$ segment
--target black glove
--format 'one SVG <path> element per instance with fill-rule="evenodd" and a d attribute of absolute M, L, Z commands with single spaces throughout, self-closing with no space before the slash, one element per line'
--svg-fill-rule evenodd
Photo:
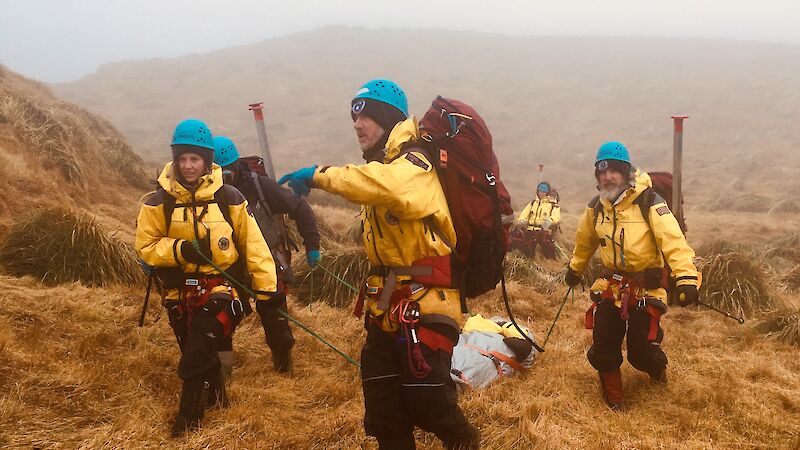
<path fill-rule="evenodd" d="M 573 287 L 579 284 L 581 280 L 581 276 L 574 271 L 568 266 L 564 277 L 564 281 L 568 286 Z"/>
<path fill-rule="evenodd" d="M 212 260 L 212 254 L 209 242 L 207 239 L 203 239 L 199 241 L 200 245 L 200 253 L 195 249 L 190 241 L 184 240 L 181 243 L 181 253 L 183 257 L 187 262 L 201 265 L 209 263 L 203 258 L 203 254 L 208 260 Z"/>
<path fill-rule="evenodd" d="M 685 307 L 692 304 L 697 302 L 699 296 L 697 287 L 693 285 L 681 285 L 676 287 L 675 298 L 678 302 L 681 307 Z"/>

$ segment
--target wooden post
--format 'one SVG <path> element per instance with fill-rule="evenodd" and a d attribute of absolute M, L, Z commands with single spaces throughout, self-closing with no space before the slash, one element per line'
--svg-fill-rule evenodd
<path fill-rule="evenodd" d="M 263 113 L 263 102 L 249 104 L 249 110 L 253 111 L 258 137 L 259 145 L 261 148 L 265 166 L 270 177 L 275 179 L 275 172 L 267 138 L 266 130 Z"/>
<path fill-rule="evenodd" d="M 682 164 L 683 142 L 683 121 L 689 116 L 672 116 L 674 123 L 673 154 L 673 189 L 672 196 L 673 200 L 672 211 L 681 224 L 684 217 L 683 213 L 682 190 Z"/>

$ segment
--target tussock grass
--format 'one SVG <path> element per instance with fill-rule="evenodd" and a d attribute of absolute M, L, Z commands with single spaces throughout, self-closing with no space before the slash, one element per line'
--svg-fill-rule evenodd
<path fill-rule="evenodd" d="M 551 293 L 559 286 L 563 276 L 563 272 L 554 274 L 549 272 L 539 265 L 532 259 L 526 257 L 518 251 L 514 250 L 507 253 L 504 264 L 505 276 L 508 281 L 513 281 L 528 286 L 533 287 L 536 292 L 545 293 Z"/>
<path fill-rule="evenodd" d="M 781 280 L 786 287 L 787 290 L 794 292 L 800 291 L 800 265 L 797 265 L 788 273 L 783 276 Z"/>
<path fill-rule="evenodd" d="M 796 263 L 800 263 L 800 232 L 795 232 L 793 233 L 789 233 L 777 239 L 773 240 L 766 245 L 763 251 L 763 256 L 766 258 L 781 258 L 789 260 Z"/>
<path fill-rule="evenodd" d="M 0 245 L 0 261 L 6 273 L 18 276 L 33 275 L 49 285 L 79 281 L 92 286 L 102 286 L 112 284 L 131 284 L 143 281 L 142 272 L 138 265 L 134 251 L 131 246 L 113 236 L 109 236 L 89 214 L 61 208 L 46 208 L 33 212 L 13 225 Z"/>
<path fill-rule="evenodd" d="M 701 300 L 723 310 L 750 316 L 756 312 L 769 310 L 776 306 L 777 302 L 770 290 L 767 282 L 768 276 L 764 269 L 761 261 L 745 248 L 723 241 L 712 241 L 698 249 L 698 254 L 703 255 L 698 269 L 702 271 L 702 285 L 700 290 Z"/>
<path fill-rule="evenodd" d="M 356 295 L 351 289 L 321 268 L 311 269 L 304 263 L 295 267 L 295 275 L 298 281 L 295 292 L 299 301 L 306 304 L 318 301 L 322 301 L 332 306 L 346 308 L 350 307 Z M 366 278 L 369 268 L 365 252 L 360 248 L 347 246 L 325 250 L 320 264 L 358 290 Z"/>
<path fill-rule="evenodd" d="M 796 347 L 800 347 L 800 310 L 796 309 L 785 309 L 773 313 L 768 316 L 756 326 L 757 330 L 765 334 L 769 338 L 777 340 Z"/>
<path fill-rule="evenodd" d="M 52 111 L 48 111 L 31 100 L 13 95 L 7 91 L 3 90 L 0 96 L 0 121 L 13 123 L 17 129 L 21 131 L 22 137 L 26 140 L 30 147 L 40 151 L 45 158 L 45 166 L 56 166 L 67 181 L 84 188 L 87 184 L 87 176 L 78 155 L 78 149 L 70 142 L 76 139 L 76 129 L 75 124 L 58 119 Z"/>

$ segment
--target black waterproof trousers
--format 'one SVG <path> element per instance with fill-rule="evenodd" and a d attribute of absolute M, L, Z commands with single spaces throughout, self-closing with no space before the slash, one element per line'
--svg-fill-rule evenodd
<path fill-rule="evenodd" d="M 620 367 L 623 361 L 621 346 L 627 332 L 627 351 L 628 359 L 632 366 L 653 376 L 658 376 L 666 367 L 668 360 L 660 345 L 664 336 L 663 329 L 657 324 L 657 332 L 654 339 L 648 339 L 652 317 L 645 308 L 629 308 L 629 319 L 626 321 L 621 318 L 621 310 L 608 300 L 601 300 L 597 305 L 594 318 L 593 343 L 587 353 L 587 357 L 592 366 L 598 371 L 603 372 L 614 370 Z"/>
<path fill-rule="evenodd" d="M 295 342 L 288 320 L 280 311 L 288 313 L 286 301 L 284 296 L 278 305 L 273 300 L 269 301 L 256 301 L 256 309 L 260 317 L 261 323 L 264 330 L 266 342 L 273 353 L 277 352 L 282 353 L 289 351 L 293 346 Z"/>
<path fill-rule="evenodd" d="M 181 357 L 178 368 L 178 375 L 185 380 L 196 378 L 206 379 L 209 374 L 216 374 L 219 370 L 218 351 L 232 351 L 232 335 L 225 337 L 222 323 L 216 318 L 220 311 L 229 310 L 232 299 L 228 294 L 215 294 L 205 306 L 195 309 L 192 313 L 192 319 L 190 324 L 188 312 L 180 310 L 179 301 L 167 300 L 164 305 L 167 310 L 169 321 L 181 350 Z"/>
<path fill-rule="evenodd" d="M 456 387 L 450 376 L 451 362 L 451 352 L 432 350 L 424 344 L 420 343 L 423 356 L 432 369 L 425 378 L 417 378 L 412 374 L 406 342 L 397 334 L 386 333 L 377 325 L 368 320 L 366 341 L 361 354 L 361 372 L 365 406 L 365 434 L 378 438 L 380 450 L 403 450 L 416 448 L 413 433 L 415 426 L 437 435 L 448 449 L 477 449 L 479 444 L 479 434 L 477 429 L 468 423 L 457 403 Z M 450 338 L 453 342 L 457 342 L 458 334 L 452 327 L 431 325 L 431 329 Z"/>

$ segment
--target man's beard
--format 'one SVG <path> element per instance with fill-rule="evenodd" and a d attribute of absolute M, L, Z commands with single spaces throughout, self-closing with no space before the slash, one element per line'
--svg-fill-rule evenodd
<path fill-rule="evenodd" d="M 616 200 L 628 187 L 626 182 L 622 182 L 621 184 L 617 185 L 612 184 L 606 185 L 601 185 L 599 193 L 601 199 L 605 199 L 610 203 L 614 203 Z"/>

